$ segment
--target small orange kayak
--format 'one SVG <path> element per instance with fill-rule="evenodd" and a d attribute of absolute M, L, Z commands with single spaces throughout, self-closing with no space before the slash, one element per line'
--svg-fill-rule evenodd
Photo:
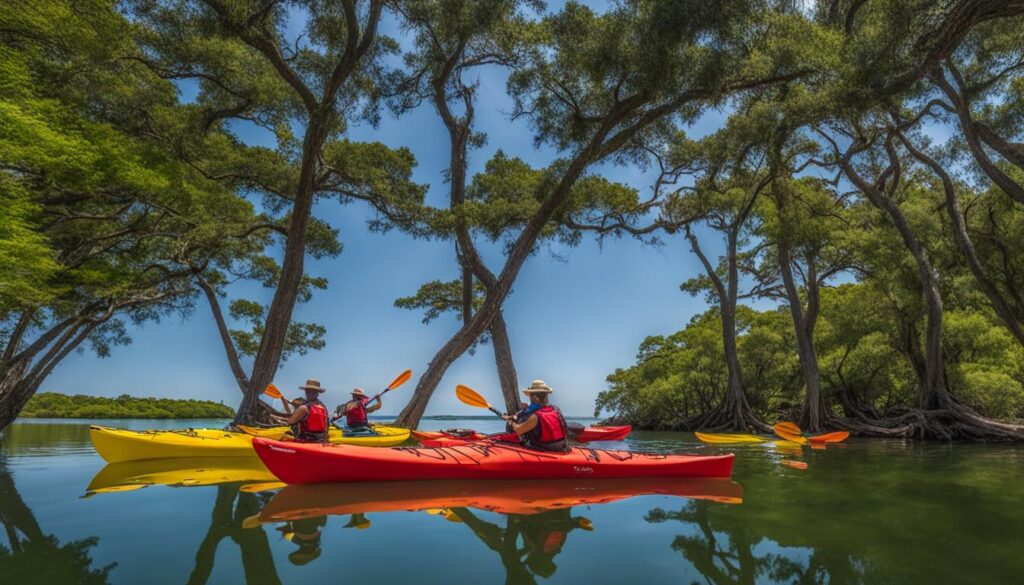
<path fill-rule="evenodd" d="M 259 521 L 266 523 L 290 521 L 316 516 L 399 511 L 414 511 L 444 508 L 463 507 L 508 514 L 530 515 L 550 510 L 584 505 L 603 504 L 644 495 L 665 495 L 733 504 L 742 503 L 742 486 L 725 479 L 683 478 L 645 478 L 622 480 L 542 480 L 534 482 L 504 481 L 474 481 L 468 482 L 434 481 L 403 483 L 390 482 L 337 485 L 322 484 L 290 485 L 281 490 L 260 512 Z"/>

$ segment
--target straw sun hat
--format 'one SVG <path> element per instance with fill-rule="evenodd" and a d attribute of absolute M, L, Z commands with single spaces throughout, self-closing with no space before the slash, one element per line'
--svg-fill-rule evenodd
<path fill-rule="evenodd" d="M 321 387 L 320 381 L 316 379 L 307 379 L 306 384 L 298 387 L 299 389 L 306 390 L 313 390 L 319 393 L 323 393 L 326 389 Z"/>
<path fill-rule="evenodd" d="M 354 396 L 365 397 L 367 396 L 364 391 L 360 388 L 356 388 L 350 393 Z"/>
<path fill-rule="evenodd" d="M 528 395 L 533 394 L 549 394 L 553 392 L 553 389 L 547 385 L 544 381 L 537 379 L 539 380 L 534 380 L 528 388 L 523 389 L 523 393 Z"/>

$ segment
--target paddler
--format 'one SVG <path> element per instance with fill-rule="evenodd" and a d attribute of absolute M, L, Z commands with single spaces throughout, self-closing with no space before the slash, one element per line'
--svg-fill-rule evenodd
<path fill-rule="evenodd" d="M 534 380 L 529 387 L 523 390 L 531 402 L 528 406 L 515 415 L 507 415 L 502 418 L 510 423 L 511 430 L 518 435 L 523 445 L 529 448 L 546 451 L 568 451 L 568 428 L 565 420 L 559 409 L 548 402 L 553 389 L 542 380 Z"/>
<path fill-rule="evenodd" d="M 356 388 L 351 392 L 352 400 L 339 406 L 336 411 L 336 418 L 345 417 L 347 427 L 354 430 L 369 429 L 368 414 L 378 410 L 383 406 L 380 397 L 376 398 L 375 403 L 371 406 L 368 404 L 372 401 L 361 388 Z"/>
<path fill-rule="evenodd" d="M 329 418 L 329 412 L 326 406 L 319 400 L 319 395 L 326 390 L 322 388 L 318 379 L 308 379 L 305 385 L 298 387 L 305 392 L 305 400 L 295 400 L 295 408 L 292 412 L 292 404 L 285 400 L 284 407 L 289 416 L 287 424 L 293 428 L 293 434 L 296 441 L 305 442 L 328 442 Z"/>

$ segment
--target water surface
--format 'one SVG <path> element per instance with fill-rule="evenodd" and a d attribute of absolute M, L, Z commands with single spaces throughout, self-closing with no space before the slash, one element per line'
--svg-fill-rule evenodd
<path fill-rule="evenodd" d="M 1024 570 L 1024 447 L 859 440 L 821 450 L 780 451 L 759 446 L 712 447 L 699 444 L 691 434 L 635 433 L 626 442 L 601 446 L 665 452 L 737 453 L 734 482 L 633 482 L 623 485 L 578 482 L 547 484 L 488 483 L 305 487 L 250 491 L 273 479 L 246 461 L 136 464 L 107 468 L 90 446 L 87 421 L 26 421 L 9 427 L 0 445 L 0 583 L 286 584 L 311 582 L 465 583 L 1021 583 Z M 116 421 L 116 425 L 130 428 L 221 427 L 225 421 Z M 474 427 L 484 431 L 498 430 L 492 420 L 425 420 L 424 428 Z M 806 471 L 788 467 L 782 461 L 806 461 Z"/>

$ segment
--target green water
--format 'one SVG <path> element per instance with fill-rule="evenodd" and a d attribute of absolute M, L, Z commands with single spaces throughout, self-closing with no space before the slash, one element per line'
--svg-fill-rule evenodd
<path fill-rule="evenodd" d="M 669 452 L 736 452 L 735 485 L 689 484 L 674 488 L 694 496 L 742 498 L 742 504 L 653 494 L 621 499 L 629 493 L 614 493 L 611 502 L 570 505 L 574 496 L 600 500 L 601 490 L 584 485 L 547 486 L 546 511 L 534 495 L 520 499 L 515 514 L 504 514 L 511 502 L 487 497 L 508 492 L 509 484 L 480 487 L 482 507 L 447 507 L 445 487 L 410 485 L 362 489 L 340 486 L 318 491 L 243 492 L 240 482 L 190 487 L 161 485 L 82 496 L 105 465 L 92 449 L 85 423 L 34 421 L 11 426 L 0 444 L 0 583 L 235 584 L 354 583 L 371 579 L 377 583 L 617 583 L 1024 583 L 1024 448 L 1015 446 L 927 444 L 866 440 L 799 453 L 781 453 L 759 446 L 722 448 L 701 445 L 689 434 L 635 433 L 624 447 Z M 276 508 L 304 518 L 242 527 L 242 520 Z M 202 426 L 203 422 L 118 421 L 131 428 Z M 165 467 L 106 470 L 96 481 L 122 474 L 146 475 L 169 470 Z M 493 422 L 428 421 L 434 428 L 458 426 L 494 430 Z M 428 511 L 384 511 L 384 502 L 397 500 Z M 806 471 L 779 464 L 782 459 L 805 461 Z M 640 492 L 652 486 L 637 482 Z"/>

